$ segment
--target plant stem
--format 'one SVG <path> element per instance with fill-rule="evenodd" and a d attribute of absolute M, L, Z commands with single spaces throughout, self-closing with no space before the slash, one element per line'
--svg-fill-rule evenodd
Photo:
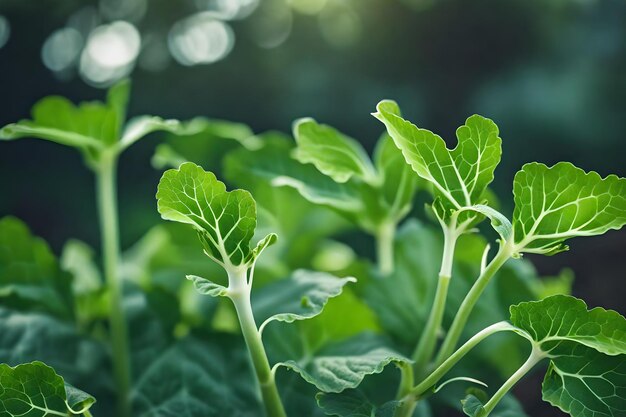
<path fill-rule="evenodd" d="M 514 385 L 524 376 L 540 361 L 545 357 L 545 353 L 533 346 L 533 348 L 530 355 L 524 364 L 504 383 L 484 406 L 485 413 L 484 417 L 488 416 L 491 411 L 496 407 L 499 402 Z"/>
<path fill-rule="evenodd" d="M 271 370 L 261 337 L 253 315 L 250 299 L 250 288 L 247 283 L 246 270 L 229 273 L 229 295 L 235 307 L 239 320 L 242 333 L 248 349 L 259 385 L 264 406 L 267 417 L 287 417 L 276 386 L 274 376 Z"/>
<path fill-rule="evenodd" d="M 416 398 L 411 393 L 414 383 L 414 373 L 413 366 L 407 363 L 403 363 L 399 366 L 401 373 L 401 380 L 396 398 L 401 402 L 394 413 L 394 417 L 411 417 L 417 404 Z"/>
<path fill-rule="evenodd" d="M 394 417 L 411 417 L 420 398 L 434 386 L 449 370 L 475 346 L 490 335 L 503 331 L 511 331 L 515 329 L 512 325 L 507 322 L 503 321 L 494 324 L 484 329 L 469 340 L 463 345 L 432 373 L 419 384 L 408 391 L 404 390 L 399 392 L 398 397 L 400 404 L 394 413 Z"/>
<path fill-rule="evenodd" d="M 471 338 L 452 354 L 437 368 L 425 379 L 412 390 L 413 394 L 419 396 L 423 394 L 433 387 L 453 366 L 478 344 L 483 340 L 493 334 L 504 331 L 514 331 L 516 328 L 506 321 L 502 321 L 489 326 L 478 333 Z"/>
<path fill-rule="evenodd" d="M 396 229 L 396 224 L 393 222 L 388 220 L 382 222 L 378 228 L 375 235 L 377 248 L 377 261 L 379 270 L 383 276 L 391 274 L 394 269 L 394 241 Z"/>
<path fill-rule="evenodd" d="M 118 417 L 128 417 L 130 413 L 129 393 L 130 389 L 130 367 L 127 326 L 122 303 L 122 283 L 118 271 L 118 267 L 120 255 L 116 176 L 117 164 L 117 153 L 103 151 L 96 170 L 98 199 L 105 280 L 110 294 L 110 305 L 109 318 L 110 322 L 113 365 L 118 395 Z"/>
<path fill-rule="evenodd" d="M 458 238 L 458 234 L 453 226 L 444 228 L 444 247 L 440 272 L 435 296 L 428 320 L 419 342 L 414 352 L 413 357 L 415 363 L 414 367 L 420 377 L 428 365 L 433 355 L 437 340 L 437 334 L 442 325 L 446 302 L 449 284 L 450 283 L 455 246 Z"/>
<path fill-rule="evenodd" d="M 455 348 L 461 336 L 463 330 L 475 305 L 493 276 L 510 257 L 510 252 L 507 245 L 502 245 L 494 258 L 482 272 L 464 299 L 456 315 L 443 343 L 435 361 L 435 366 L 439 365 L 448 358 Z"/>

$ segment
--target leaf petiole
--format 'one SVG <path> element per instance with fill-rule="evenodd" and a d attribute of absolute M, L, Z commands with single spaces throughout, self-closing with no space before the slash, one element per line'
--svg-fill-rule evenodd
<path fill-rule="evenodd" d="M 542 351 L 533 343 L 533 348 L 527 360 L 495 393 L 484 406 L 484 413 L 481 417 L 487 417 L 491 412 L 514 385 L 522 378 L 538 363 L 543 359 L 547 357 L 546 353 Z"/>

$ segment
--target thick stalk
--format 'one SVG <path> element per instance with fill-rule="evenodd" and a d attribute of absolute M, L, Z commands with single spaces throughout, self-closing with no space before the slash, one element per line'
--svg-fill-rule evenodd
<path fill-rule="evenodd" d="M 103 151 L 96 170 L 98 199 L 103 257 L 104 274 L 110 297 L 110 309 L 109 314 L 113 364 L 118 396 L 118 417 L 126 417 L 130 415 L 129 393 L 130 389 L 130 368 L 127 325 L 122 304 L 122 284 L 118 269 L 120 255 L 116 176 L 117 164 L 117 153 Z"/>
<path fill-rule="evenodd" d="M 377 253 L 377 261 L 379 270 L 383 276 L 391 274 L 394 269 L 394 241 L 396 229 L 396 223 L 389 221 L 383 221 L 380 225 L 375 233 Z"/>
<path fill-rule="evenodd" d="M 437 356 L 435 364 L 437 366 L 447 359 L 454 350 L 461 336 L 463 330 L 475 305 L 493 276 L 510 257 L 510 252 L 507 245 L 502 245 L 499 251 L 491 262 L 485 268 L 464 299 L 456 315 Z"/>
<path fill-rule="evenodd" d="M 540 361 L 545 358 L 545 354 L 540 350 L 533 346 L 533 349 L 529 357 L 525 363 L 504 383 L 484 406 L 485 413 L 484 416 L 488 416 L 491 411 L 496 407 L 499 402 L 518 381 L 524 376 Z"/>
<path fill-rule="evenodd" d="M 440 272 L 435 296 L 426 325 L 419 342 L 413 354 L 414 366 L 419 378 L 427 367 L 434 353 L 437 340 L 437 334 L 442 325 L 451 273 L 455 247 L 458 237 L 455 227 L 446 227 L 444 230 L 444 247 Z"/>
<path fill-rule="evenodd" d="M 254 369 L 259 385 L 264 406 L 267 417 L 287 417 L 276 386 L 274 376 L 271 370 L 258 328 L 253 315 L 250 299 L 250 288 L 246 281 L 246 271 L 244 270 L 233 274 L 229 274 L 229 295 L 235 307 L 238 316 L 241 329 Z"/>

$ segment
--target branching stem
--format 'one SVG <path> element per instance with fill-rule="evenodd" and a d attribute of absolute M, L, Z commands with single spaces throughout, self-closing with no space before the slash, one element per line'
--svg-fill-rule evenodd
<path fill-rule="evenodd" d="M 435 361 L 435 366 L 441 365 L 451 354 L 454 350 L 461 336 L 463 330 L 474 307 L 491 279 L 510 257 L 511 253 L 508 245 L 502 244 L 499 251 L 491 262 L 486 267 L 482 272 L 464 299 L 456 315 L 443 343 Z"/>

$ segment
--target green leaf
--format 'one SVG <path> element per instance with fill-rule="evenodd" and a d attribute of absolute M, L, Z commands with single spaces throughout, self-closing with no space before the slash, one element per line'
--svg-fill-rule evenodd
<path fill-rule="evenodd" d="M 501 143 L 497 126 L 489 119 L 476 115 L 469 117 L 464 125 L 457 130 L 458 144 L 453 150 L 447 149 L 445 141 L 439 136 L 425 129 L 421 129 L 402 118 L 398 105 L 394 101 L 385 100 L 378 104 L 375 117 L 385 124 L 388 132 L 402 152 L 406 160 L 420 177 L 433 184 L 436 196 L 440 198 L 445 209 L 445 217 L 451 211 L 481 203 L 486 189 L 493 179 L 494 171 L 500 160 L 501 152 Z"/>
<path fill-rule="evenodd" d="M 374 158 L 376 169 L 382 180 L 379 190 L 383 195 L 388 207 L 388 211 L 392 218 L 397 221 L 401 220 L 411 209 L 416 192 L 420 182 L 420 178 L 414 174 L 411 168 L 405 161 L 401 151 L 395 144 L 392 138 L 386 132 L 380 138 L 374 151 Z"/>
<path fill-rule="evenodd" d="M 393 417 L 395 411 L 398 407 L 399 401 L 390 401 L 379 407 L 374 404 L 359 390 L 352 389 L 339 393 L 319 393 L 316 397 L 319 407 L 328 415 L 346 417 Z"/>
<path fill-rule="evenodd" d="M 51 141 L 61 144 L 79 148 L 89 148 L 97 150 L 102 149 L 106 143 L 111 143 L 117 140 L 115 136 L 117 127 L 116 114 L 104 104 L 96 102 L 84 102 L 77 107 L 65 98 L 57 96 L 52 96 L 41 99 L 32 107 L 32 120 L 23 120 L 17 123 L 7 125 L 0 130 L 0 138 L 9 140 L 27 137 L 32 137 Z"/>
<path fill-rule="evenodd" d="M 302 361 L 291 360 L 279 363 L 278 365 L 297 372 L 308 382 L 314 385 L 320 390 L 324 392 L 338 393 L 344 390 L 357 387 L 366 376 L 379 373 L 390 363 L 409 363 L 409 360 L 385 346 L 378 338 L 371 334 L 364 334 L 323 348 L 312 358 L 306 358 Z"/>
<path fill-rule="evenodd" d="M 249 192 L 242 190 L 227 191 L 224 183 L 218 181 L 213 173 L 204 171 L 201 167 L 192 163 L 185 163 L 178 169 L 165 171 L 159 183 L 157 195 L 158 209 L 163 219 L 189 224 L 198 230 L 207 254 L 219 263 L 232 266 L 243 265 L 250 261 L 251 251 L 249 246 L 256 227 L 256 204 Z"/>
<path fill-rule="evenodd" d="M 338 184 L 330 178 L 322 174 L 313 166 L 300 164 L 288 155 L 293 149 L 293 145 L 282 136 L 268 133 L 264 135 L 264 146 L 256 151 L 240 150 L 234 152 L 226 158 L 225 169 L 227 177 L 241 181 L 254 178 L 269 183 L 273 186 L 283 186 L 295 189 L 303 197 L 312 203 L 329 207 L 343 213 L 354 213 L 362 210 L 363 205 L 357 192 L 350 184 Z"/>
<path fill-rule="evenodd" d="M 194 286 L 198 292 L 204 295 L 208 295 L 214 297 L 227 296 L 228 292 L 228 288 L 201 277 L 193 275 L 187 275 L 187 279 L 193 282 Z"/>
<path fill-rule="evenodd" d="M 291 277 L 266 286 L 255 292 L 252 298 L 252 304 L 256 319 L 263 324 L 261 328 L 271 321 L 281 321 L 289 323 L 310 318 L 319 315 L 329 300 L 340 295 L 345 285 L 351 282 L 357 282 L 353 277 L 339 278 L 326 273 L 303 270 L 296 270 Z"/>
<path fill-rule="evenodd" d="M 65 244 L 62 251 L 61 260 L 61 267 L 65 270 L 71 273 L 74 277 L 72 284 L 73 291 L 75 295 L 80 295 L 92 293 L 102 288 L 103 284 L 102 277 L 99 269 L 94 260 L 95 254 L 93 249 L 85 243 L 81 241 L 72 239 Z"/>
<path fill-rule="evenodd" d="M 377 174 L 367 153 L 357 141 L 342 134 L 328 125 L 318 124 L 314 119 L 306 118 L 298 120 L 294 123 L 293 132 L 298 146 L 294 153 L 294 157 L 303 164 L 312 163 L 321 172 L 339 183 L 344 183 L 354 176 L 358 177 L 367 182 L 377 183 Z"/>
<path fill-rule="evenodd" d="M 57 261 L 45 241 L 32 235 L 26 225 L 18 219 L 11 217 L 0 218 L 0 301 L 3 306 L 26 311 L 44 311 L 65 319 L 73 318 L 73 300 L 71 292 L 72 279 L 69 275 L 60 269 Z"/>
<path fill-rule="evenodd" d="M 491 417 L 527 417 L 527 416 L 516 401 L 515 402 L 510 394 L 503 398 L 493 411 L 488 415 Z M 481 417 L 485 415 L 482 401 L 476 395 L 468 394 L 461 402 L 465 414 L 471 417 Z M 482 397 L 486 397 L 486 393 L 480 391 Z"/>
<path fill-rule="evenodd" d="M 511 307 L 511 320 L 514 325 L 524 330 L 532 339 L 540 344 L 542 350 L 549 351 L 557 342 L 566 341 L 571 341 L 585 345 L 608 355 L 626 354 L 626 319 L 616 312 L 598 307 L 588 310 L 585 302 L 572 296 L 556 295 L 534 302 L 525 302 Z"/>
<path fill-rule="evenodd" d="M 9 417 L 14 417 L 27 415 L 38 416 L 69 416 L 82 413 L 89 409 L 95 401 L 93 397 L 66 384 L 63 379 L 50 367 L 39 361 L 12 367 L 5 364 L 0 364 L 0 413 Z"/>
<path fill-rule="evenodd" d="M 73 384 L 83 387 L 93 392 L 98 392 L 102 387 L 102 380 L 98 378 L 93 378 L 94 373 L 100 371 L 104 365 L 105 359 L 104 346 L 78 333 L 75 325 L 63 322 L 50 316 L 31 312 L 26 313 L 0 308 L 0 363 L 5 363 L 12 366 L 36 360 L 44 362 L 51 366 Z"/>
<path fill-rule="evenodd" d="M 462 400 L 463 412 L 467 415 L 471 417 L 483 417 L 486 413 L 484 409 L 483 404 L 475 395 L 468 395 Z"/>
<path fill-rule="evenodd" d="M 157 131 L 164 131 L 175 132 L 181 128 L 181 123 L 177 120 L 171 119 L 165 120 L 159 117 L 151 116 L 139 116 L 128 121 L 120 140 L 120 145 L 123 149 L 127 148 L 148 134 Z"/>
<path fill-rule="evenodd" d="M 94 397 L 87 393 L 81 390 L 74 387 L 66 382 L 65 385 L 66 399 L 66 403 L 74 415 L 75 414 L 82 414 L 92 406 L 96 401 Z"/>
<path fill-rule="evenodd" d="M 575 417 L 617 417 L 626 415 L 626 355 L 608 356 L 586 346 L 572 342 L 562 342 L 550 352 L 551 356 L 551 361 L 542 386 L 543 399 L 548 402 Z"/>
<path fill-rule="evenodd" d="M 87 162 L 92 163 L 105 148 L 113 148 L 119 153 L 149 133 L 159 130 L 171 131 L 175 132 L 181 130 L 186 132 L 191 128 L 187 125 L 181 125 L 177 120 L 164 120 L 158 117 L 142 116 L 133 119 L 125 126 L 127 105 L 129 100 L 130 84 L 129 80 L 123 80 L 109 89 L 106 102 L 93 101 L 74 104 L 64 97 L 54 96 L 45 97 L 36 103 L 32 108 L 31 120 L 22 120 L 17 123 L 10 124 L 0 129 L 0 139 L 8 140 L 29 137 L 47 140 L 80 149 L 86 157 Z"/>
<path fill-rule="evenodd" d="M 136 383 L 133 392 L 133 416 L 140 417 L 184 416 L 189 417 L 220 417 L 225 416 L 254 417 L 262 414 L 256 395 L 256 387 L 250 382 L 254 380 L 250 372 L 246 351 L 240 343 L 225 335 L 215 334 L 207 341 L 189 337 L 178 342 L 164 351 L 143 370 Z"/>
<path fill-rule="evenodd" d="M 219 166 L 224 156 L 230 151 L 236 148 L 237 143 L 245 149 L 257 149 L 262 146 L 262 140 L 253 133 L 249 126 L 239 123 L 201 117 L 197 117 L 190 120 L 182 122 L 174 129 L 169 130 L 164 143 L 158 145 L 152 159 L 153 166 L 158 169 L 179 167 L 183 162 L 192 162 L 205 166 Z"/>
<path fill-rule="evenodd" d="M 553 254 L 569 249 L 563 241 L 576 236 L 590 236 L 602 234 L 611 229 L 620 229 L 626 222 L 626 179 L 611 175 L 603 179 L 595 172 L 586 172 L 569 163 L 561 162 L 551 167 L 538 163 L 526 164 L 516 175 L 514 181 L 514 194 L 515 208 L 513 216 L 514 244 L 517 251 L 534 253 Z"/>
<path fill-rule="evenodd" d="M 507 241 L 510 237 L 512 233 L 512 226 L 510 220 L 505 216 L 498 211 L 486 205 L 479 204 L 468 207 L 468 209 L 476 212 L 481 214 L 490 219 L 491 224 L 494 229 L 501 237 L 503 241 Z"/>

